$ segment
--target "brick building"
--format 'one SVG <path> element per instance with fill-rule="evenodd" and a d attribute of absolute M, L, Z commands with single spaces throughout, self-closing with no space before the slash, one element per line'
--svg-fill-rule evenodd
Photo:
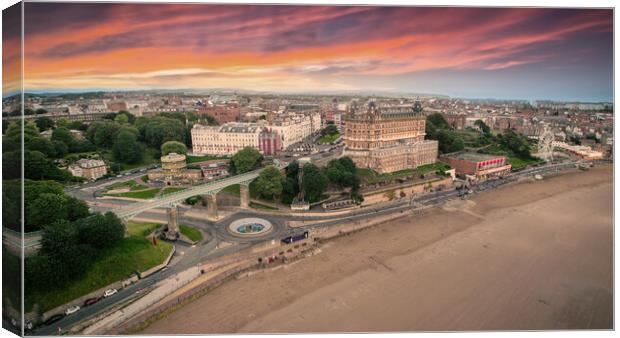
<path fill-rule="evenodd" d="M 215 105 L 199 107 L 198 109 L 199 113 L 208 114 L 212 116 L 221 124 L 232 122 L 239 122 L 243 116 L 244 110 L 237 104 L 228 104 L 224 105 Z"/>
<path fill-rule="evenodd" d="M 107 167 L 104 161 L 100 160 L 88 159 L 81 159 L 71 165 L 68 169 L 73 176 L 82 177 L 88 180 L 95 180 L 107 174 Z"/>
<path fill-rule="evenodd" d="M 445 154 L 439 157 L 439 161 L 447 164 L 456 170 L 456 174 L 460 176 L 469 176 L 478 181 L 484 181 L 490 178 L 499 177 L 509 173 L 512 167 L 511 165 L 506 162 L 507 158 L 503 156 L 483 154 L 472 152 L 458 152 L 456 153 Z"/>

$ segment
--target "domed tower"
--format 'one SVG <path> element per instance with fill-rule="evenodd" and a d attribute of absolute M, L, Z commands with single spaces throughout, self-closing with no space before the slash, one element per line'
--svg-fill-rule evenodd
<path fill-rule="evenodd" d="M 420 101 L 418 100 L 416 100 L 413 106 L 413 111 L 416 113 L 421 113 L 423 110 L 423 108 Z"/>

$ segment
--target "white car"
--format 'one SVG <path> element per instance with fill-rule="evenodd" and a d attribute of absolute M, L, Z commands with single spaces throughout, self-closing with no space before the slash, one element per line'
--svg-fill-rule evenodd
<path fill-rule="evenodd" d="M 103 295 L 105 297 L 109 297 L 115 294 L 116 292 L 117 294 L 117 289 L 109 289 L 105 291 Z"/>
<path fill-rule="evenodd" d="M 80 310 L 80 307 L 76 305 L 75 305 L 66 309 L 65 313 L 66 315 L 70 315 L 74 313 L 75 313 Z"/>

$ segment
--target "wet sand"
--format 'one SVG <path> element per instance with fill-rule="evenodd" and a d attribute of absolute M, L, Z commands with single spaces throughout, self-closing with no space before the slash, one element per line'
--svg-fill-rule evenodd
<path fill-rule="evenodd" d="M 424 215 L 404 218 L 355 234 L 336 239 L 323 245 L 319 254 L 274 271 L 268 271 L 227 283 L 146 328 L 142 334 L 181 334 L 250 332 L 261 333 L 405 331 L 586 329 L 611 329 L 613 324 L 613 246 L 613 201 L 612 166 L 607 166 L 545 178 L 543 181 L 517 184 L 477 195 L 466 201 L 453 201 Z"/>

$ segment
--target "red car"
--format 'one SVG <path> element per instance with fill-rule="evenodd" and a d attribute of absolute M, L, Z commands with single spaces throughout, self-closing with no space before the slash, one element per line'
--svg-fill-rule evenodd
<path fill-rule="evenodd" d="M 88 306 L 94 304 L 99 301 L 99 298 L 90 298 L 86 300 L 85 299 L 84 306 Z"/>

